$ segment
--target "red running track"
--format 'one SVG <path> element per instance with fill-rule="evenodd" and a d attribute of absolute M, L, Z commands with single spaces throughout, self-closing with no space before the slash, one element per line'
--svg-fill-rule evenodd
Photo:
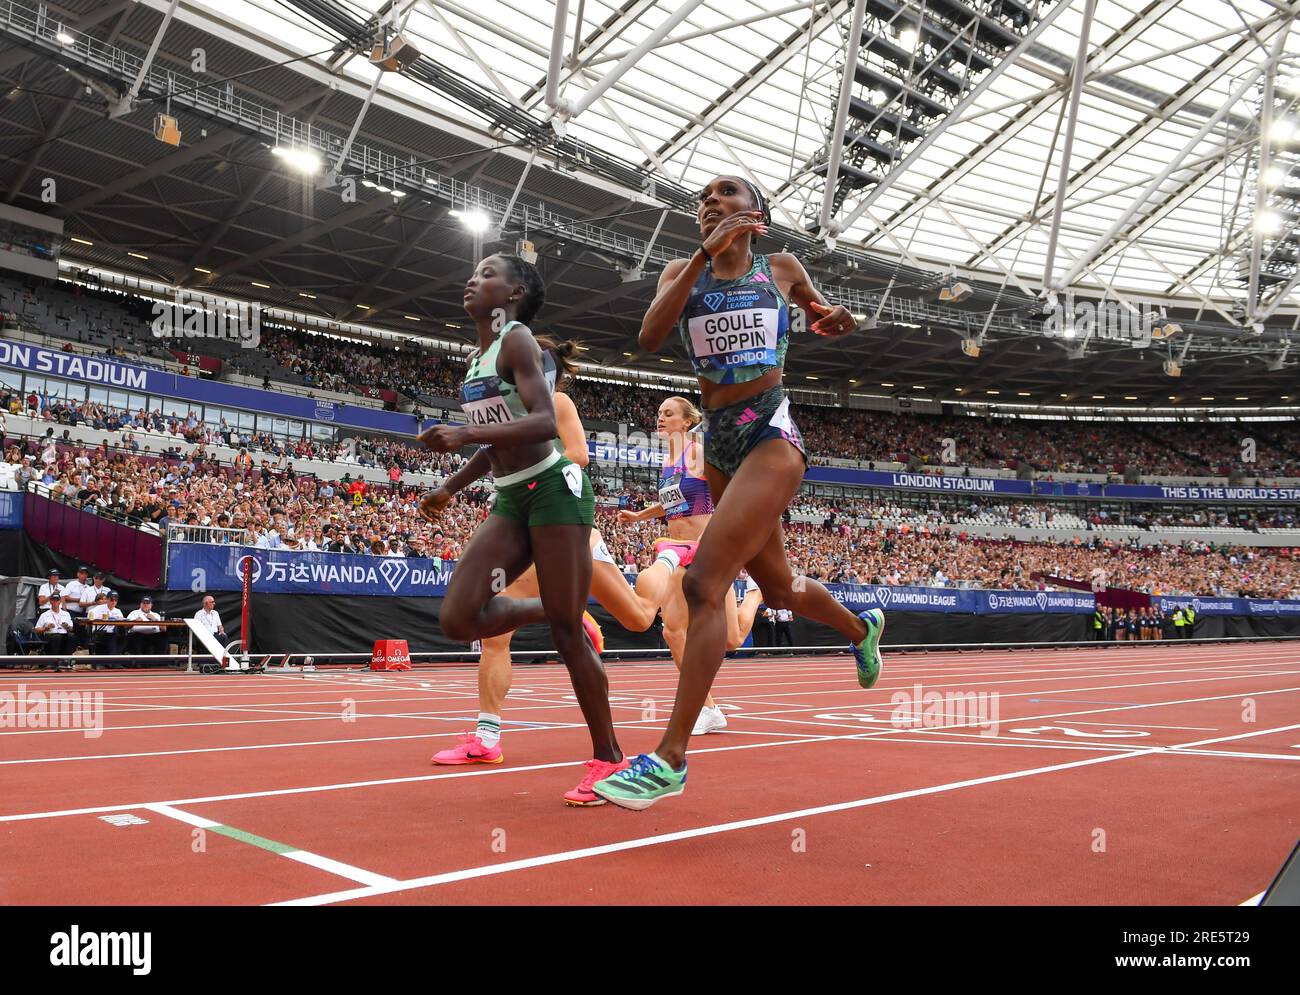
<path fill-rule="evenodd" d="M 554 666 L 520 667 L 505 718 L 505 765 L 433 769 L 428 756 L 470 726 L 477 713 L 473 670 L 208 677 L 166 674 L 0 675 L 0 692 L 74 690 L 89 704 L 102 692 L 102 728 L 18 729 L 11 711 L 0 734 L 0 901 L 9 904 L 493 903 L 1238 904 L 1262 893 L 1300 835 L 1300 645 L 1248 644 L 1228 647 L 1174 646 L 892 656 L 876 689 L 857 688 L 852 663 L 842 658 L 728 661 L 714 690 L 731 723 L 725 732 L 694 739 L 688 792 L 644 812 L 565 808 L 559 796 L 579 780 L 590 746 L 564 671 Z M 610 667 L 611 693 L 621 741 L 629 753 L 652 749 L 670 709 L 677 675 L 666 663 Z"/>

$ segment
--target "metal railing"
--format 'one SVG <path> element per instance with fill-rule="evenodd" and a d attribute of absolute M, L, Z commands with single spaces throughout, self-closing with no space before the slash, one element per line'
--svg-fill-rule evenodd
<path fill-rule="evenodd" d="M 209 526 L 182 524 L 168 524 L 166 537 L 168 542 L 180 542 L 231 545 L 252 545 L 252 538 L 249 529 L 233 528 L 221 528 Z"/>

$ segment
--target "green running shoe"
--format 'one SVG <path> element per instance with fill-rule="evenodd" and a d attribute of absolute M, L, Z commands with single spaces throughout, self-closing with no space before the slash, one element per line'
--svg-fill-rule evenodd
<path fill-rule="evenodd" d="M 642 810 L 665 798 L 684 792 L 688 766 L 684 762 L 680 770 L 674 770 L 655 754 L 640 754 L 628 767 L 596 783 L 592 789 L 594 793 L 619 806 L 635 810 Z"/>
<path fill-rule="evenodd" d="M 884 630 L 885 622 L 884 612 L 877 608 L 862 612 L 858 615 L 867 625 L 867 637 L 859 643 L 851 646 L 856 660 L 858 680 L 861 687 L 869 689 L 875 685 L 880 675 L 883 663 L 879 648 L 879 642 Z"/>

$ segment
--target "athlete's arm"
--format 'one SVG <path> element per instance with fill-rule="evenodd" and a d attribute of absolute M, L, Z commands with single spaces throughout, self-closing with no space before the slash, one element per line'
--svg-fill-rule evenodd
<path fill-rule="evenodd" d="M 844 305 L 831 305 L 814 286 L 801 261 L 791 253 L 775 253 L 768 258 L 778 284 L 789 285 L 788 297 L 803 310 L 812 320 L 810 328 L 815 334 L 831 337 L 840 337 L 857 329 L 857 321 Z"/>
<path fill-rule="evenodd" d="M 639 511 L 634 512 L 626 509 L 620 510 L 617 514 L 618 520 L 625 523 L 645 521 L 662 517 L 666 517 L 663 504 L 655 503 Z"/>
<path fill-rule="evenodd" d="M 698 250 L 689 260 L 672 260 L 665 267 L 658 284 L 656 296 L 645 316 L 638 337 L 638 345 L 647 352 L 657 352 L 680 318 L 695 283 L 707 265 L 707 259 Z"/>
<path fill-rule="evenodd" d="M 452 495 L 458 493 L 470 484 L 491 472 L 491 466 L 487 447 L 480 447 L 469 460 L 437 489 L 446 491 Z"/>
<path fill-rule="evenodd" d="M 575 404 L 567 394 L 560 392 L 553 397 L 558 427 L 558 437 L 564 448 L 564 456 L 577 465 L 584 468 L 588 465 L 590 457 L 583 425 Z"/>

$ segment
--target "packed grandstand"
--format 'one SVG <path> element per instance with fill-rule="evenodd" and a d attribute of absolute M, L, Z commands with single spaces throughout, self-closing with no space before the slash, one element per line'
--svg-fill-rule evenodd
<path fill-rule="evenodd" d="M 0 409 L 11 415 L 3 458 L 14 483 L 84 511 L 155 531 L 179 526 L 190 541 L 241 542 L 257 547 L 455 560 L 491 505 L 491 484 L 478 485 L 460 496 L 435 527 L 415 510 L 421 490 L 463 466 L 464 455 L 429 453 L 407 436 L 290 434 L 203 410 L 113 404 L 107 394 L 53 379 L 26 391 L 13 374 L 0 374 Z M 1300 530 L 1295 506 L 1209 507 L 922 495 L 903 497 L 807 486 L 786 515 L 790 562 L 807 576 L 836 583 L 1028 590 L 1050 587 L 1049 577 L 1095 582 L 1149 594 L 1300 598 Z M 794 406 L 814 463 L 846 460 L 860 466 L 939 470 L 947 440 L 957 440 L 959 463 L 946 472 L 1011 474 L 1029 467 L 1046 479 L 1088 474 L 1115 481 L 1140 470 L 1144 479 L 1248 480 L 1263 486 L 1300 475 L 1300 439 L 1275 422 L 1056 420 L 858 410 L 804 403 Z M 6 327 L 50 348 L 95 353 L 107 347 L 122 361 L 154 363 L 195 376 L 247 374 L 271 385 L 327 390 L 357 402 L 389 391 L 387 405 L 456 418 L 453 395 L 464 364 L 460 356 L 286 328 L 264 328 L 259 346 L 223 358 L 190 352 L 159 354 L 148 334 L 145 300 L 78 284 L 8 279 L 0 287 Z M 656 498 L 644 475 L 592 463 L 591 473 L 602 506 L 598 523 L 617 562 L 632 574 L 653 562 L 654 523 L 619 523 L 615 510 L 642 507 Z M 649 431 L 666 391 L 584 376 L 568 389 L 585 420 Z M 1247 432 L 1254 441 L 1254 462 L 1243 464 L 1241 439 Z M 1233 533 L 1263 538 L 1262 545 L 1233 542 Z"/>

